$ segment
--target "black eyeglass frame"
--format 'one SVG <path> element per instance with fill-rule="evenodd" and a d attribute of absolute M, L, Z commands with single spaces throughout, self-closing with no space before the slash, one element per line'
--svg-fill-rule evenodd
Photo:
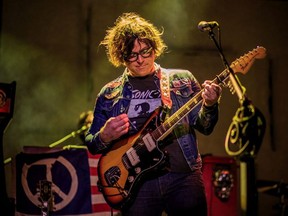
<path fill-rule="evenodd" d="M 141 55 L 141 57 L 145 58 L 149 58 L 151 55 L 153 51 L 153 47 L 151 46 L 152 47 L 148 47 L 143 49 L 138 52 L 132 52 L 128 55 L 124 55 L 124 60 L 128 62 L 134 62 L 138 60 L 139 55 Z"/>

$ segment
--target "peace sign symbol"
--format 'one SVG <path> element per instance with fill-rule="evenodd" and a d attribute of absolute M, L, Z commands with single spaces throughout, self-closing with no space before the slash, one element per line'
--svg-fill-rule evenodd
<path fill-rule="evenodd" d="M 52 182 L 52 188 L 53 194 L 56 194 L 63 200 L 58 203 L 54 204 L 54 211 L 56 211 L 60 210 L 66 206 L 72 201 L 76 194 L 78 187 L 78 178 L 76 172 L 76 170 L 70 162 L 60 155 L 58 158 L 50 158 L 39 160 L 29 165 L 25 163 L 22 168 L 22 173 L 21 180 L 23 188 L 27 196 L 34 205 L 39 206 L 41 205 L 41 203 L 38 199 L 38 196 L 39 197 L 37 193 L 33 194 L 29 185 L 27 179 L 28 174 L 29 170 L 30 169 L 35 166 L 43 166 L 43 164 L 46 168 L 46 179 L 51 182 Z M 61 190 L 61 188 L 54 184 L 52 180 L 52 171 L 51 173 L 52 166 L 57 162 L 58 162 L 62 164 L 68 171 L 70 175 L 71 179 L 71 185 L 68 194 L 67 194 Z M 62 180 L 65 181 L 65 179 Z"/>

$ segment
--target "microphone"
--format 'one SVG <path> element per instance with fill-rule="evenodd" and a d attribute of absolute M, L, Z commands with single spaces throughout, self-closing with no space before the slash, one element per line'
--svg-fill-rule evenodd
<path fill-rule="evenodd" d="M 206 31 L 210 31 L 215 27 L 217 26 L 218 28 L 219 24 L 215 21 L 212 21 L 208 22 L 204 21 L 200 21 L 202 22 L 199 22 L 198 27 L 199 30 L 203 32 Z"/>

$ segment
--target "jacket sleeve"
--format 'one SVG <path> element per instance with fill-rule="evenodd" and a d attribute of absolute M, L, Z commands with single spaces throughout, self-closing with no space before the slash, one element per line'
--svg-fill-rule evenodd
<path fill-rule="evenodd" d="M 93 121 L 88 131 L 85 136 L 85 143 L 88 149 L 91 154 L 95 154 L 104 153 L 102 152 L 108 149 L 109 143 L 105 143 L 101 140 L 99 135 L 100 131 L 100 130 L 104 125 L 108 119 L 104 112 L 100 111 L 102 106 L 103 108 L 102 101 L 103 96 L 99 95 L 98 95 L 95 103 L 94 112 L 94 116 Z"/>
<path fill-rule="evenodd" d="M 197 130 L 205 135 L 208 135 L 212 133 L 217 122 L 218 121 L 219 109 L 218 103 L 217 103 L 210 107 L 207 107 L 204 105 L 203 104 L 198 114 L 198 118 L 196 119 L 196 123 L 195 127 Z"/>

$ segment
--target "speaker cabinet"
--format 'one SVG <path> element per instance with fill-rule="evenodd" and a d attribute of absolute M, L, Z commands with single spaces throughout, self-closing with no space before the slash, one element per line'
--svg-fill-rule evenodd
<path fill-rule="evenodd" d="M 203 166 L 202 168 L 207 201 L 208 211 L 208 216 L 235 216 L 239 215 L 238 206 L 238 198 L 237 194 L 238 190 L 238 177 L 237 166 L 236 161 L 232 158 L 228 157 L 210 156 L 203 156 Z"/>

